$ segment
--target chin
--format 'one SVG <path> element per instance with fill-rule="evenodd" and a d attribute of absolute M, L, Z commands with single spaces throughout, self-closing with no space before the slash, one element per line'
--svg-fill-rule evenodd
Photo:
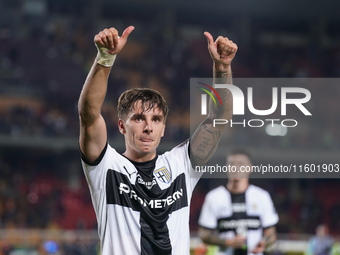
<path fill-rule="evenodd" d="M 147 153 L 147 154 L 155 151 L 155 148 L 147 147 L 142 147 L 140 150 L 145 153 Z"/>
<path fill-rule="evenodd" d="M 144 144 L 139 147 L 139 148 L 142 152 L 151 153 L 149 152 L 154 152 L 156 149 L 158 147 L 153 144 L 144 145 L 146 144 Z"/>

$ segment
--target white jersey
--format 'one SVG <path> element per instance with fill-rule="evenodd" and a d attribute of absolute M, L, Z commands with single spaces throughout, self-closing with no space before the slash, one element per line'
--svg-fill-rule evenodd
<path fill-rule="evenodd" d="M 188 150 L 189 146 L 188 140 L 170 151 L 158 156 L 153 160 L 141 163 L 132 161 L 117 152 L 108 144 L 95 164 L 86 164 L 86 159 L 82 156 L 82 164 L 89 187 L 98 223 L 98 230 L 101 243 L 102 255 L 135 255 L 139 254 L 152 255 L 189 254 L 190 245 L 189 224 L 189 211 L 192 192 L 199 178 L 190 178 L 191 167 Z"/>
<path fill-rule="evenodd" d="M 245 231 L 247 240 L 247 250 L 235 249 L 229 247 L 224 250 L 220 249 L 219 254 L 233 255 L 236 254 L 252 254 L 250 251 L 254 249 L 261 239 L 263 229 L 276 225 L 279 220 L 269 193 L 261 188 L 250 184 L 245 193 L 239 194 L 231 194 L 225 186 L 220 186 L 214 189 L 207 194 L 202 208 L 199 220 L 199 225 L 205 228 L 218 230 L 220 238 L 225 239 L 232 239 L 242 229 Z"/>

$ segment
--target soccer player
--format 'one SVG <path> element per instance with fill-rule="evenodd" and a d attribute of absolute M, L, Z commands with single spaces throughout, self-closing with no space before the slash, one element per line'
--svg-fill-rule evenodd
<path fill-rule="evenodd" d="M 228 181 L 226 185 L 220 186 L 207 193 L 202 209 L 199 221 L 199 236 L 205 244 L 215 245 L 219 247 L 217 254 L 222 255 L 262 254 L 266 247 L 274 243 L 276 239 L 276 231 L 275 226 L 278 221 L 278 216 L 273 205 L 271 198 L 268 192 L 256 186 L 249 184 L 249 172 L 240 172 L 247 168 L 251 169 L 252 163 L 250 153 L 246 150 L 241 148 L 232 150 L 227 159 L 227 165 L 237 171 L 228 173 Z"/>
<path fill-rule="evenodd" d="M 79 99 L 80 135 L 79 141 L 82 154 L 82 164 L 89 187 L 97 219 L 102 254 L 133 255 L 141 254 L 150 255 L 189 254 L 189 213 L 191 194 L 199 178 L 190 178 L 190 172 L 192 168 L 191 161 L 196 165 L 204 165 L 211 157 L 215 150 L 225 127 L 213 127 L 213 118 L 230 119 L 232 112 L 232 97 L 230 91 L 225 89 L 218 89 L 224 107 L 210 107 L 209 115 L 200 125 L 192 137 L 163 155 L 157 155 L 156 150 L 164 133 L 168 109 L 167 105 L 161 94 L 152 89 L 140 88 L 131 89 L 122 93 L 119 99 L 117 108 L 119 120 L 118 125 L 120 133 L 124 135 L 126 150 L 122 155 L 109 145 L 105 122 L 100 113 L 107 87 L 107 80 L 112 66 L 117 54 L 123 49 L 130 33 L 135 29 L 130 25 L 119 38 L 116 28 L 105 29 L 94 36 L 94 41 L 98 50 L 98 54 L 85 82 Z M 208 49 L 213 61 L 214 78 L 223 78 L 225 83 L 231 83 L 231 71 L 230 64 L 236 53 L 237 49 L 236 44 L 224 37 L 218 37 L 215 42 L 209 32 L 204 32 L 208 42 Z"/>

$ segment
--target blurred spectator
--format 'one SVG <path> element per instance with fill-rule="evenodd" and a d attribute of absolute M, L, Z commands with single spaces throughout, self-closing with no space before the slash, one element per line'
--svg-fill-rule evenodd
<path fill-rule="evenodd" d="M 308 242 L 305 255 L 329 255 L 331 250 L 331 248 L 334 242 L 333 238 L 329 235 L 328 231 L 328 227 L 326 225 L 322 224 L 323 225 L 319 225 L 316 229 L 316 236 L 313 236 Z"/>

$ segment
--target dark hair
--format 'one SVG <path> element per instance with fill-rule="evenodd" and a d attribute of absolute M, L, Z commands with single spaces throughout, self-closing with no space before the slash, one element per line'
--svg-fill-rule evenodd
<path fill-rule="evenodd" d="M 248 150 L 244 148 L 235 148 L 231 150 L 228 155 L 243 155 L 247 156 L 251 163 L 252 161 L 252 156 L 249 150 Z"/>
<path fill-rule="evenodd" d="M 124 119 L 128 113 L 132 111 L 136 102 L 141 101 L 142 105 L 143 112 L 148 111 L 154 108 L 158 108 L 163 113 L 164 117 L 164 121 L 166 120 L 168 113 L 168 107 L 166 102 L 162 95 L 157 91 L 153 89 L 145 88 L 133 88 L 122 93 L 118 100 L 117 110 L 119 119 Z"/>

